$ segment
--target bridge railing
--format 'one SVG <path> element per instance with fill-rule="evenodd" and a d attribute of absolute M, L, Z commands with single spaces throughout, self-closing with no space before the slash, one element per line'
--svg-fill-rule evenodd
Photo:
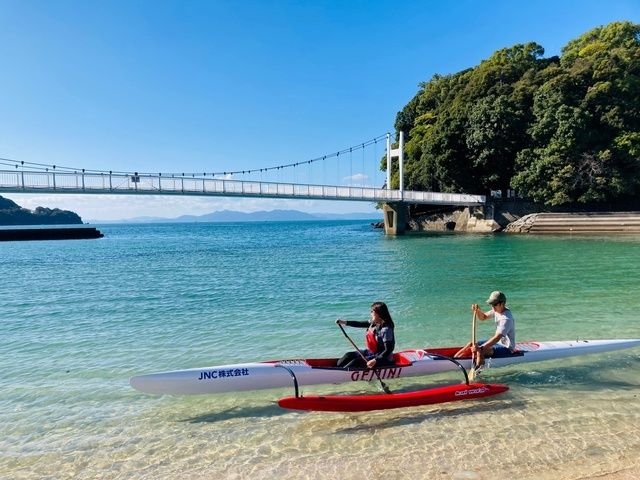
<path fill-rule="evenodd" d="M 82 172 L 24 171 L 0 170 L 0 192 L 27 193 L 84 193 L 137 194 L 182 194 L 186 195 L 294 198 L 388 202 L 405 201 L 409 203 L 441 204 L 448 205 L 480 205 L 485 203 L 485 196 L 434 192 L 404 191 L 362 186 L 335 186 L 234 180 L 211 177 L 165 176 L 161 175 Z"/>

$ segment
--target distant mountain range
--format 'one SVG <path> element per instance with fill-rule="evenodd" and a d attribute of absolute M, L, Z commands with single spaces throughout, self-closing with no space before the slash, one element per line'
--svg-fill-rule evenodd
<path fill-rule="evenodd" d="M 295 210 L 282 210 L 260 211 L 248 213 L 236 211 L 224 210 L 201 215 L 185 215 L 173 218 L 155 217 L 146 216 L 120 220 L 111 221 L 99 220 L 91 220 L 90 223 L 188 223 L 207 222 L 211 223 L 246 222 L 293 221 L 334 220 L 379 220 L 377 213 L 357 213 L 335 214 L 331 213 L 311 214 Z"/>

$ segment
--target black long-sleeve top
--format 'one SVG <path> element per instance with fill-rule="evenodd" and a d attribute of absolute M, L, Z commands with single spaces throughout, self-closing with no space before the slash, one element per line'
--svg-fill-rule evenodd
<path fill-rule="evenodd" d="M 393 361 L 393 353 L 395 346 L 395 337 L 393 328 L 384 325 L 380 327 L 372 325 L 370 322 L 362 321 L 346 321 L 347 326 L 358 328 L 373 328 L 377 343 L 377 351 L 371 353 L 375 353 L 376 360 Z"/>

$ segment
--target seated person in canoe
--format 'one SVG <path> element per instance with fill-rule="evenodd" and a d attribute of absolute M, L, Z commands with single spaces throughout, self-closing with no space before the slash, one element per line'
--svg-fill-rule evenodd
<path fill-rule="evenodd" d="M 338 361 L 337 366 L 344 368 L 364 368 L 365 366 L 369 368 L 380 367 L 393 364 L 393 352 L 395 347 L 394 324 L 387 306 L 384 302 L 374 302 L 371 307 L 371 317 L 370 321 L 351 321 L 340 319 L 336 320 L 336 324 L 359 328 L 366 328 L 367 330 L 365 337 L 366 348 L 363 350 L 348 352 Z"/>
<path fill-rule="evenodd" d="M 496 327 L 495 334 L 487 340 L 480 341 L 479 343 L 474 345 L 470 342 L 455 354 L 453 358 L 459 358 L 473 356 L 475 365 L 480 366 L 484 364 L 484 358 L 497 355 L 499 349 L 507 349 L 509 353 L 513 353 L 516 345 L 515 336 L 515 321 L 511 311 L 506 306 L 506 297 L 504 293 L 499 291 L 493 291 L 485 302 L 491 306 L 491 310 L 483 313 L 478 304 L 472 304 L 471 308 L 476 318 L 482 321 L 490 318 L 494 319 Z"/>

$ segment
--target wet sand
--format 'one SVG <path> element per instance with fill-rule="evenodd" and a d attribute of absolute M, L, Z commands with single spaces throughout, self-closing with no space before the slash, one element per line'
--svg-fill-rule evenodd
<path fill-rule="evenodd" d="M 615 472 L 589 477 L 584 477 L 583 476 L 584 480 L 590 479 L 588 480 L 637 480 L 640 476 L 640 462 L 638 465 Z"/>

